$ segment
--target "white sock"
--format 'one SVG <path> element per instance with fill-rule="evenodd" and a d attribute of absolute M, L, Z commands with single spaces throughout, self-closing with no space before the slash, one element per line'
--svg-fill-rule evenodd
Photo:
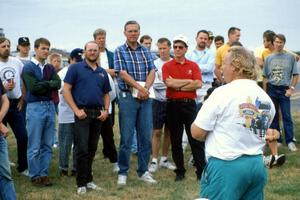
<path fill-rule="evenodd" d="M 167 160 L 167 157 L 165 156 L 161 156 L 161 160 L 160 158 L 161 162 L 163 162 Z"/>
<path fill-rule="evenodd" d="M 275 156 L 275 160 L 279 159 L 278 158 L 278 155 L 273 155 Z"/>
<path fill-rule="evenodd" d="M 157 164 L 158 159 L 156 158 L 152 158 L 152 162 L 153 162 Z"/>

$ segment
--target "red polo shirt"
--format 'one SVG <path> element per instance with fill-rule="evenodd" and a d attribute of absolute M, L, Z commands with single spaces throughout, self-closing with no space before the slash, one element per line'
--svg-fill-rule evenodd
<path fill-rule="evenodd" d="M 198 80 L 202 81 L 201 73 L 200 69 L 196 63 L 192 61 L 186 59 L 184 63 L 182 64 L 181 64 L 174 59 L 164 64 L 162 68 L 163 79 L 164 81 L 171 76 L 172 78 L 177 79 L 187 79 Z M 166 97 L 169 99 L 181 99 L 185 98 L 194 99 L 196 98 L 196 90 L 194 91 L 177 91 L 171 88 L 167 87 L 166 93 Z"/>

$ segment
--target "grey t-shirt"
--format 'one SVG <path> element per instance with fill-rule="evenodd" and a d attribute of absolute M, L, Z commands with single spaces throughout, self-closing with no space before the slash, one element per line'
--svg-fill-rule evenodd
<path fill-rule="evenodd" d="M 268 56 L 264 64 L 263 72 L 263 76 L 267 78 L 269 83 L 273 85 L 280 86 L 289 86 L 291 82 L 292 75 L 296 75 L 299 74 L 297 66 L 297 63 L 293 55 L 292 55 L 288 53 L 275 53 L 269 56 Z"/>

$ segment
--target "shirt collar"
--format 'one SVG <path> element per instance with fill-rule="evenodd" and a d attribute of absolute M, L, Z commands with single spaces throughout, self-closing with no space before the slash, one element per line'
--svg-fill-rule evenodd
<path fill-rule="evenodd" d="M 39 66 L 44 67 L 47 63 L 46 62 L 43 64 L 38 61 L 35 57 L 32 57 L 31 60 L 33 63 Z"/>
<path fill-rule="evenodd" d="M 128 46 L 127 40 L 124 45 L 125 45 L 126 49 L 128 49 L 133 50 L 129 45 Z M 142 46 L 138 41 L 137 44 L 137 48 L 135 50 L 136 50 L 142 47 Z"/>
<path fill-rule="evenodd" d="M 89 69 L 93 70 L 87 63 L 85 59 L 83 60 L 84 66 L 85 67 Z M 95 71 L 98 71 L 100 68 L 98 64 L 99 63 L 95 63 L 97 64 L 97 67 Z"/>

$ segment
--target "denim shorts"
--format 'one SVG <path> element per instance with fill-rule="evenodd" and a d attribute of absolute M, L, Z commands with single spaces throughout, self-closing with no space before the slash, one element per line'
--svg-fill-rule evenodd
<path fill-rule="evenodd" d="M 153 129 L 162 129 L 164 124 L 167 125 L 166 111 L 167 103 L 167 102 L 160 101 L 153 99 L 152 103 L 153 121 Z"/>

